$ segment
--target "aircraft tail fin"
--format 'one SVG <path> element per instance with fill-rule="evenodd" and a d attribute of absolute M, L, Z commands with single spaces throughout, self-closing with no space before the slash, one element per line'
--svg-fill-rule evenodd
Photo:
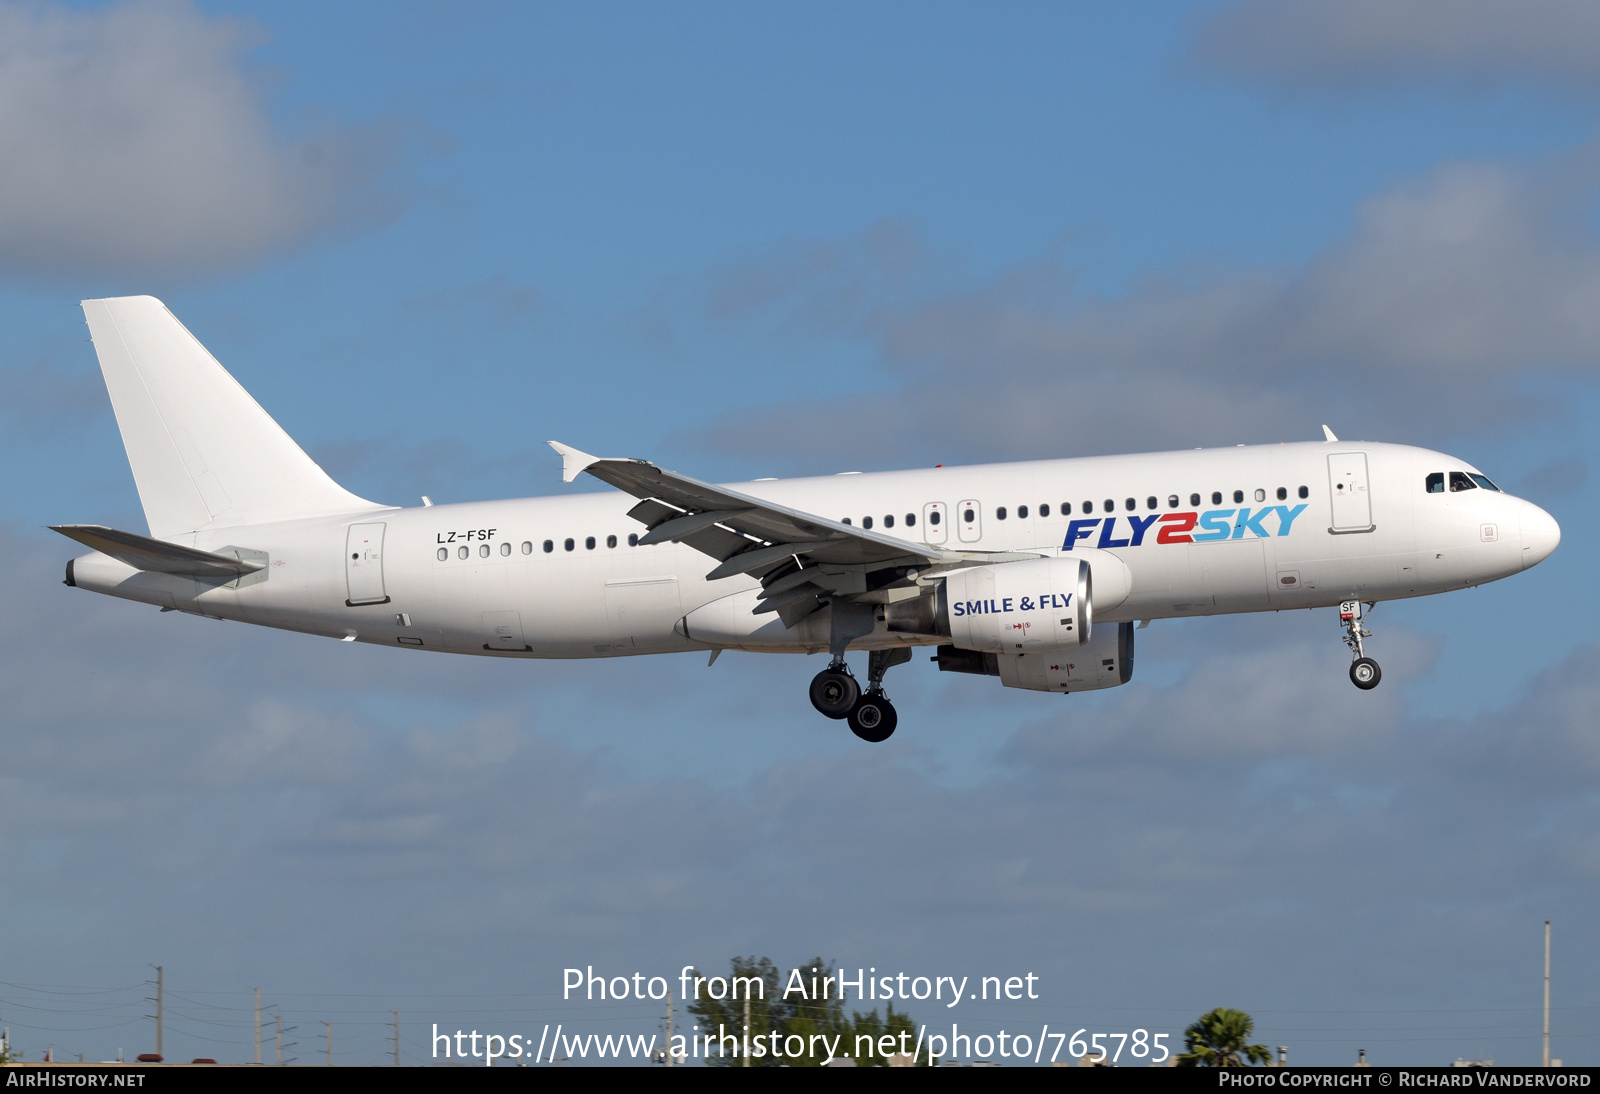
<path fill-rule="evenodd" d="M 198 530 L 382 508 L 341 488 L 305 453 L 171 313 L 160 300 L 146 296 L 83 300 L 83 307 L 152 537 L 166 538 Z"/>

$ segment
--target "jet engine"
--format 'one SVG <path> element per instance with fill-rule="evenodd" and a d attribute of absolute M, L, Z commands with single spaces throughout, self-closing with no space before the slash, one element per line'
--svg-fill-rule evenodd
<path fill-rule="evenodd" d="M 1096 628 L 1090 641 L 1081 645 L 1051 649 L 996 653 L 958 648 L 952 645 L 939 646 L 935 658 L 940 670 L 999 676 L 1004 686 L 1061 693 L 1102 689 L 1127 683 L 1131 678 L 1134 660 L 1134 623 L 1123 622 Z"/>
<path fill-rule="evenodd" d="M 1090 550 L 1053 557 L 1042 557 L 960 570 L 940 579 L 934 594 L 889 604 L 884 617 L 889 632 L 947 636 L 957 648 L 998 653 L 1064 648 L 1084 644 L 1092 638 L 1094 606 L 1116 608 L 1129 596 L 1132 578 L 1123 562 L 1109 553 Z"/>
<path fill-rule="evenodd" d="M 1090 639 L 1092 630 L 1092 579 L 1090 565 L 1082 558 L 1045 558 L 979 567 L 950 574 L 944 582 L 940 607 L 954 645 L 964 649 L 997 652 L 1029 651 L 1081 645 Z"/>

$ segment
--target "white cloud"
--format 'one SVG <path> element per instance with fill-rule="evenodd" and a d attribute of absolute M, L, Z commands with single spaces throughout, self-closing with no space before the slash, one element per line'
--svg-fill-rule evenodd
<path fill-rule="evenodd" d="M 1239 0 L 1206 19 L 1199 28 L 1193 51 L 1199 60 L 1229 73 L 1292 89 L 1361 87 L 1376 84 L 1402 84 L 1442 78 L 1459 84 L 1482 86 L 1510 79 L 1530 79 L 1591 89 L 1600 84 L 1600 9 L 1585 0 L 1541 0 L 1535 4 L 1513 0 Z"/>
<path fill-rule="evenodd" d="M 956 291 L 931 291 L 917 277 L 888 277 L 868 242 L 817 250 L 818 259 L 802 266 L 784 252 L 727 280 L 766 287 L 740 311 L 716 288 L 709 311 L 716 321 L 750 324 L 780 341 L 804 324 L 820 339 L 846 335 L 877 348 L 895 390 L 737 411 L 685 439 L 715 449 L 808 459 L 916 462 L 1092 453 L 1315 438 L 1323 421 L 1342 434 L 1429 443 L 1489 422 L 1511 423 L 1538 409 L 1517 386 L 1531 374 L 1600 375 L 1600 241 L 1587 220 L 1600 179 L 1590 148 L 1525 170 L 1483 163 L 1445 165 L 1362 203 L 1351 231 L 1298 268 L 1208 271 L 1151 279 L 1112 299 L 1087 297 L 1059 263 L 1038 263 Z"/>
<path fill-rule="evenodd" d="M 758 750 L 734 785 L 625 769 L 604 759 L 603 748 L 664 736 L 687 754 L 712 748 L 724 694 L 734 696 L 744 736 L 845 734 L 811 714 L 799 692 L 808 666 L 782 658 L 791 694 L 774 701 L 768 658 L 718 662 L 716 693 L 688 705 L 669 698 L 706 679 L 701 660 L 556 665 L 532 688 L 527 667 L 373 650 L 154 613 L 59 586 L 54 551 L 9 533 L 0 644 L 0 871 L 8 880 L 8 946 L 37 958 L 85 962 L 77 983 L 151 957 L 203 988 L 263 982 L 276 991 L 551 992 L 567 964 L 675 971 L 677 961 L 710 965 L 753 950 L 791 963 L 815 953 L 882 967 L 1024 968 L 1045 976 L 1046 1004 L 1028 1020 L 1124 1018 L 1182 1023 L 1223 998 L 1256 1011 L 1264 1031 L 1288 1025 L 1302 1063 L 1344 1058 L 1336 1019 L 1273 1010 L 1494 1007 L 1526 954 L 1518 939 L 1534 891 L 1542 914 L 1577 923 L 1600 885 L 1600 817 L 1592 790 L 1600 762 L 1592 731 L 1600 648 L 1587 645 L 1533 682 L 1518 702 L 1471 720 L 1431 719 L 1408 709 L 1401 686 L 1436 653 L 1427 642 L 1385 631 L 1383 689 L 1359 693 L 1343 677 L 1344 652 L 1330 633 L 1306 634 L 1303 614 L 1177 624 L 1161 641 L 1188 664 L 1174 683 L 1064 699 L 1004 692 L 990 679 L 909 675 L 894 685 L 904 713 L 899 737 L 884 748 Z M 1000 766 L 957 787 L 942 784 L 925 735 L 951 727 L 1003 743 Z M 551 736 L 578 691 L 585 747 Z M 1443 1034 L 1403 1050 L 1448 1060 L 1453 1046 Z M 1573 941 L 1574 986 L 1592 962 L 1592 947 Z M 169 1038 L 222 1033 L 175 1018 Z M 580 669 L 605 686 L 585 691 Z"/>
<path fill-rule="evenodd" d="M 274 131 L 255 87 L 240 68 L 240 56 L 259 34 L 237 19 L 208 17 L 187 3 L 141 0 L 96 11 L 74 11 L 51 5 L 0 2 L 0 275 L 188 275 L 246 262 L 289 245 L 344 219 L 373 212 L 372 179 L 384 156 L 384 140 L 374 131 L 330 128 L 296 139 Z"/>

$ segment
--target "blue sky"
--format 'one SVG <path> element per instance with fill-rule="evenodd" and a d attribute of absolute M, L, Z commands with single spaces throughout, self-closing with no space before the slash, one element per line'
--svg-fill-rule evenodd
<path fill-rule="evenodd" d="M 380 1060 L 388 1010 L 402 1007 L 412 1056 L 429 1013 L 493 1024 L 546 1006 L 567 964 L 667 971 L 747 953 L 954 972 L 1039 971 L 1046 1001 L 998 1021 L 1179 1030 L 1212 1005 L 1242 1006 L 1298 1062 L 1535 1060 L 1541 921 L 1556 920 L 1556 1055 L 1594 1063 L 1600 839 L 1589 473 L 1600 444 L 1600 238 L 1595 234 L 1600 27 L 1583 6 L 1470 0 L 1245 2 L 1191 5 L 830 5 L 0 5 L 0 518 L 9 559 L 0 636 L 0 860 L 8 925 L 0 1013 L 28 1054 L 148 1048 L 140 994 L 149 962 L 207 1006 L 239 1008 L 254 983 L 304 1030 L 344 1007 L 350 1063 Z M 73 520 L 142 528 L 137 499 L 76 301 L 89 295 L 158 294 L 332 475 L 359 494 L 401 504 L 564 490 L 547 438 L 722 478 L 1317 438 L 1325 421 L 1341 435 L 1423 444 L 1454 452 L 1558 516 L 1565 544 L 1539 569 L 1491 587 L 1378 609 L 1379 692 L 1350 689 L 1332 613 L 1160 623 L 1140 633 L 1139 674 L 1126 689 L 1060 702 L 909 666 L 889 679 L 903 728 L 874 751 L 816 719 L 801 695 L 811 662 L 745 655 L 532 665 L 415 658 L 167 615 L 62 588 L 67 545 L 43 526 Z M 242 1056 L 237 1009 L 169 1025 L 170 1055 Z M 40 985 L 119 987 L 114 1022 L 50 1015 Z"/>

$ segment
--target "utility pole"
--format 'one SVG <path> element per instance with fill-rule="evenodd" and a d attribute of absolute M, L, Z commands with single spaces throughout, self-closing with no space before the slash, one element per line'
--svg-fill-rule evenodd
<path fill-rule="evenodd" d="M 332 1050 L 331 1023 L 324 1022 L 326 1029 L 326 1066 L 332 1067 Z"/>
<path fill-rule="evenodd" d="M 254 1064 L 261 1065 L 261 1025 L 260 992 L 259 987 L 254 987 Z"/>
<path fill-rule="evenodd" d="M 1549 1032 L 1550 1020 L 1550 920 L 1546 918 L 1544 934 L 1544 972 L 1543 995 L 1543 1066 L 1548 1068 L 1550 1064 Z"/>
<path fill-rule="evenodd" d="M 393 1011 L 394 1019 L 394 1066 L 398 1067 L 401 1066 L 400 1059 L 400 1025 L 399 1010 Z"/>
<path fill-rule="evenodd" d="M 156 1018 L 156 1055 L 163 1058 L 163 1028 L 164 1018 L 163 1011 L 164 999 L 163 966 L 156 965 L 157 977 Z"/>
<path fill-rule="evenodd" d="M 747 981 L 746 986 L 746 996 L 744 1002 L 744 1028 L 745 1032 L 744 1045 L 744 1054 L 741 1063 L 742 1068 L 750 1066 L 750 1056 L 749 1052 L 750 1042 L 750 1025 L 751 1017 L 749 991 L 749 985 Z"/>
<path fill-rule="evenodd" d="M 282 1052 L 282 1025 L 281 1014 L 276 1014 L 275 1019 L 276 1032 L 275 1035 L 275 1066 L 282 1066 L 283 1061 Z"/>
<path fill-rule="evenodd" d="M 673 1035 L 673 1013 L 672 1009 L 673 999 L 673 994 L 669 988 L 667 995 L 667 1012 L 666 1016 L 667 1032 L 666 1056 L 665 1065 L 669 1067 L 675 1066 L 674 1050 L 672 1045 Z"/>

